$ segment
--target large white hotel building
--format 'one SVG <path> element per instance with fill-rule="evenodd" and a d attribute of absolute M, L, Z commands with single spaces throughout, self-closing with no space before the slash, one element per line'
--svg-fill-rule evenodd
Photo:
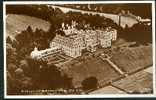
<path fill-rule="evenodd" d="M 62 52 L 71 57 L 75 58 L 82 55 L 82 50 L 86 49 L 88 51 L 92 52 L 96 51 L 97 47 L 98 46 L 102 46 L 100 47 L 106 48 L 111 46 L 112 41 L 115 41 L 117 38 L 117 30 L 115 29 L 110 28 L 112 27 L 107 27 L 107 28 L 103 30 L 97 29 L 99 30 L 93 30 L 89 29 L 83 30 L 78 30 L 74 27 L 78 24 L 77 23 L 72 21 L 72 25 L 70 26 L 62 24 L 62 26 L 61 30 L 64 31 L 65 35 L 56 34 L 55 38 L 51 41 L 50 46 L 50 48 L 45 50 L 38 51 L 36 47 L 34 50 L 31 54 L 32 58 L 36 58 L 39 59 L 43 57 L 45 57 L 45 55 L 48 55 L 59 52 Z"/>

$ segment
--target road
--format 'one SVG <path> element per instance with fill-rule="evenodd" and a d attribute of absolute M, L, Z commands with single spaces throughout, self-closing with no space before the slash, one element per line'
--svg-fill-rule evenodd
<path fill-rule="evenodd" d="M 52 5 L 53 8 L 57 8 L 61 9 L 64 13 L 66 13 L 70 11 L 77 12 L 81 12 L 83 14 L 89 14 L 96 15 L 97 14 L 101 16 L 105 16 L 104 17 L 112 19 L 115 23 L 119 24 L 119 15 L 113 14 L 103 13 L 91 11 L 87 11 L 81 10 L 70 8 L 63 7 Z M 127 26 L 131 27 L 135 24 L 139 22 L 135 19 L 131 17 L 125 16 L 121 16 L 121 24 L 120 24 L 124 29 L 125 25 L 129 25 Z"/>
<path fill-rule="evenodd" d="M 124 72 L 119 68 L 112 62 L 108 59 L 110 58 L 104 58 L 100 56 L 101 59 L 108 62 L 114 69 L 122 75 L 124 75 Z"/>

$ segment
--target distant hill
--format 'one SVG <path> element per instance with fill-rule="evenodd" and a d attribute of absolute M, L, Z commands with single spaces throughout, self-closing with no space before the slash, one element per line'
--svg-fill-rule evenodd
<path fill-rule="evenodd" d="M 6 17 L 6 36 L 8 36 L 8 35 L 12 37 L 13 39 L 15 35 L 19 33 L 18 32 L 22 31 L 26 29 L 27 29 L 28 25 L 29 27 L 30 25 L 33 30 L 34 32 L 36 28 L 41 29 L 45 31 L 48 31 L 50 27 L 50 23 L 47 21 L 34 17 L 26 16 L 27 15 L 12 14 L 8 14 Z"/>

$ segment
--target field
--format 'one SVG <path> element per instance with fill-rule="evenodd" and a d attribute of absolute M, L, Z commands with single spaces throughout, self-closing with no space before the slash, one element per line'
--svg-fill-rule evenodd
<path fill-rule="evenodd" d="M 151 90 L 152 90 L 153 87 L 152 74 L 142 71 L 141 71 L 137 73 L 132 75 L 120 80 L 121 81 L 114 82 L 113 84 L 114 86 L 119 88 L 127 92 L 128 93 L 136 92 L 140 92 L 144 93 L 142 92 L 147 92 Z"/>
<path fill-rule="evenodd" d="M 24 30 L 30 25 L 33 30 L 34 32 L 36 28 L 41 29 L 45 30 L 43 31 L 48 31 L 48 30 L 50 27 L 50 23 L 41 19 L 37 18 L 24 15 L 10 14 L 9 13 L 6 17 L 6 36 L 8 36 L 8 35 L 12 37 L 14 37 L 19 32 Z"/>
<path fill-rule="evenodd" d="M 65 73 L 67 73 L 69 77 L 72 77 L 73 79 L 73 83 L 75 87 L 79 87 L 81 86 L 81 82 L 85 79 L 91 76 L 96 77 L 98 81 L 99 84 L 102 85 L 106 84 L 111 81 L 115 79 L 120 77 L 120 75 L 113 69 L 112 68 L 108 63 L 109 62 L 103 61 L 99 58 L 90 57 L 85 60 L 81 61 L 74 60 L 76 61 L 70 61 L 73 63 L 69 63 L 63 66 L 63 67 L 67 66 L 69 68 L 63 69 Z"/>
<path fill-rule="evenodd" d="M 141 46 L 133 48 L 124 48 L 119 50 L 121 51 L 114 52 L 112 57 L 111 60 L 113 62 L 120 68 L 124 71 L 128 73 L 132 73 L 145 67 L 153 65 L 152 64 L 152 46 L 150 45 L 148 46 Z"/>

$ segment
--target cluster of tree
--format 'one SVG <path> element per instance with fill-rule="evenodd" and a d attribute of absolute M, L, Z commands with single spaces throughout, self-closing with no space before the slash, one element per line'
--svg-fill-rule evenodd
<path fill-rule="evenodd" d="M 36 17 L 49 21 L 49 18 L 52 16 L 54 16 L 62 10 L 58 9 L 53 9 L 50 5 L 49 7 L 46 5 L 7 5 L 6 8 L 6 14 L 11 14 L 9 13 L 14 14 L 20 14 L 32 16 Z"/>
<path fill-rule="evenodd" d="M 60 26 L 60 22 L 58 16 L 60 16 L 64 13 L 59 9 L 58 8 L 54 9 L 52 6 L 42 5 L 7 5 L 6 8 L 6 14 L 19 14 L 31 16 L 43 19 L 44 20 L 49 21 L 51 24 L 51 31 L 57 30 L 55 29 L 59 27 L 57 26 Z"/>
<path fill-rule="evenodd" d="M 82 89 L 86 91 L 94 89 L 96 89 L 98 85 L 98 81 L 96 77 L 90 76 L 92 77 L 88 77 L 81 82 L 82 88 Z"/>
<path fill-rule="evenodd" d="M 41 61 L 34 61 L 33 59 L 29 58 L 23 60 L 22 61 L 21 59 L 18 65 L 14 63 L 8 63 L 7 68 L 7 93 L 10 94 L 30 94 L 28 93 L 21 92 L 27 90 L 40 90 L 45 89 L 49 90 L 50 89 L 55 90 L 53 89 L 68 88 L 72 88 L 72 79 L 67 77 L 66 75 L 62 75 L 61 73 L 56 66 L 52 65 L 47 65 L 45 62 Z M 30 93 L 31 95 L 31 92 Z"/>
<path fill-rule="evenodd" d="M 146 25 L 143 23 L 139 23 L 135 24 L 131 27 L 129 27 L 126 25 L 125 29 L 122 29 L 118 32 L 121 34 L 119 34 L 121 38 L 123 38 L 127 40 L 128 41 L 134 41 L 138 44 L 143 44 L 152 43 L 152 26 L 150 25 Z"/>
<path fill-rule="evenodd" d="M 67 77 L 67 75 L 61 73 L 57 67 L 53 65 L 47 65 L 47 62 L 40 61 L 32 59 L 31 60 L 30 54 L 34 47 L 35 46 L 36 46 L 40 49 L 43 49 L 48 48 L 49 44 L 49 42 L 53 36 L 47 32 L 45 32 L 42 30 L 37 29 L 35 30 L 37 31 L 33 32 L 30 26 L 27 28 L 28 29 L 21 32 L 21 33 L 16 36 L 15 40 L 13 40 L 9 37 L 8 36 L 6 43 L 7 41 L 7 82 L 8 94 L 22 94 L 21 91 L 22 90 L 48 89 L 67 88 L 72 87 L 72 79 Z"/>
<path fill-rule="evenodd" d="M 70 25 L 72 20 L 76 21 L 78 23 L 77 28 L 80 29 L 84 29 L 85 27 L 85 25 L 89 24 L 91 28 L 97 29 L 98 28 L 104 28 L 110 26 L 117 29 L 119 26 L 112 20 L 111 19 L 100 16 L 97 14 L 98 15 L 87 14 L 83 14 L 79 12 L 73 12 L 71 11 L 69 12 L 64 16 L 63 21 L 64 22 L 69 24 Z"/>
<path fill-rule="evenodd" d="M 106 13 L 117 14 L 121 13 L 121 11 L 126 10 L 124 11 L 129 11 L 135 15 L 140 16 L 144 18 L 149 18 L 153 17 L 151 15 L 152 11 L 151 13 L 151 4 L 66 4 L 61 6 L 72 8 L 75 9 L 79 9 L 89 11 L 97 11 L 102 13 Z M 142 10 L 143 9 L 145 10 Z"/>
<path fill-rule="evenodd" d="M 85 23 L 86 24 L 90 24 L 92 28 L 93 27 L 98 28 L 110 26 L 117 29 L 118 29 L 122 28 L 119 26 L 110 19 L 104 17 L 98 16 L 100 15 L 83 14 L 79 12 L 73 12 L 63 13 L 59 8 L 55 8 L 55 10 L 52 6 L 48 5 L 7 5 L 6 8 L 6 13 L 9 14 L 11 13 L 16 14 L 23 14 L 36 17 L 39 18 L 49 21 L 51 23 L 51 27 L 50 29 L 51 33 L 60 28 L 63 21 L 64 22 L 70 24 L 71 24 L 72 19 L 73 20 L 79 23 L 77 27 L 80 28 L 84 28 Z M 134 14 L 134 15 L 138 15 L 144 18 L 151 18 L 151 4 L 115 4 L 117 5 L 112 4 L 108 4 L 106 5 L 102 4 L 98 4 L 94 5 L 95 4 L 90 4 L 91 10 L 96 7 L 100 7 L 104 10 L 101 11 L 113 13 L 118 12 L 124 10 L 128 10 Z M 88 8 L 89 5 L 87 4 L 79 5 L 81 4 L 75 4 L 70 5 L 70 4 L 68 5 L 63 5 L 61 6 L 76 8 L 78 5 L 80 8 Z M 115 8 L 120 11 L 117 11 L 113 8 Z M 142 9 L 144 9 L 143 13 L 142 10 Z"/>
<path fill-rule="evenodd" d="M 91 27 L 96 27 L 96 28 L 109 26 L 116 27 L 118 26 L 110 19 L 103 17 L 102 17 L 98 15 L 87 14 L 83 14 L 79 12 L 73 12 L 63 13 L 59 8 L 55 8 L 55 10 L 52 6 L 42 5 L 7 5 L 6 8 L 6 13 L 8 14 L 12 13 L 13 14 L 23 14 L 39 18 L 49 21 L 51 24 L 51 29 L 52 31 L 57 29 L 61 27 L 62 22 L 64 22 L 70 24 L 71 24 L 72 19 L 73 20 L 79 23 L 79 28 L 83 28 L 86 23 L 91 25 Z"/>
<path fill-rule="evenodd" d="M 13 44 L 11 45 L 19 51 L 17 51 L 18 55 L 21 55 L 20 59 L 21 57 L 21 59 L 26 58 L 24 57 L 30 55 L 30 52 L 35 48 L 33 47 L 38 47 L 39 50 L 43 50 L 44 49 L 49 48 L 49 44 L 52 39 L 52 37 L 53 39 L 55 35 L 54 33 L 50 31 L 46 32 L 41 29 L 36 29 L 34 32 L 30 26 L 28 26 L 28 28 L 15 36 L 15 40 L 13 42 L 9 36 L 7 39 L 7 41 L 11 44 Z"/>

